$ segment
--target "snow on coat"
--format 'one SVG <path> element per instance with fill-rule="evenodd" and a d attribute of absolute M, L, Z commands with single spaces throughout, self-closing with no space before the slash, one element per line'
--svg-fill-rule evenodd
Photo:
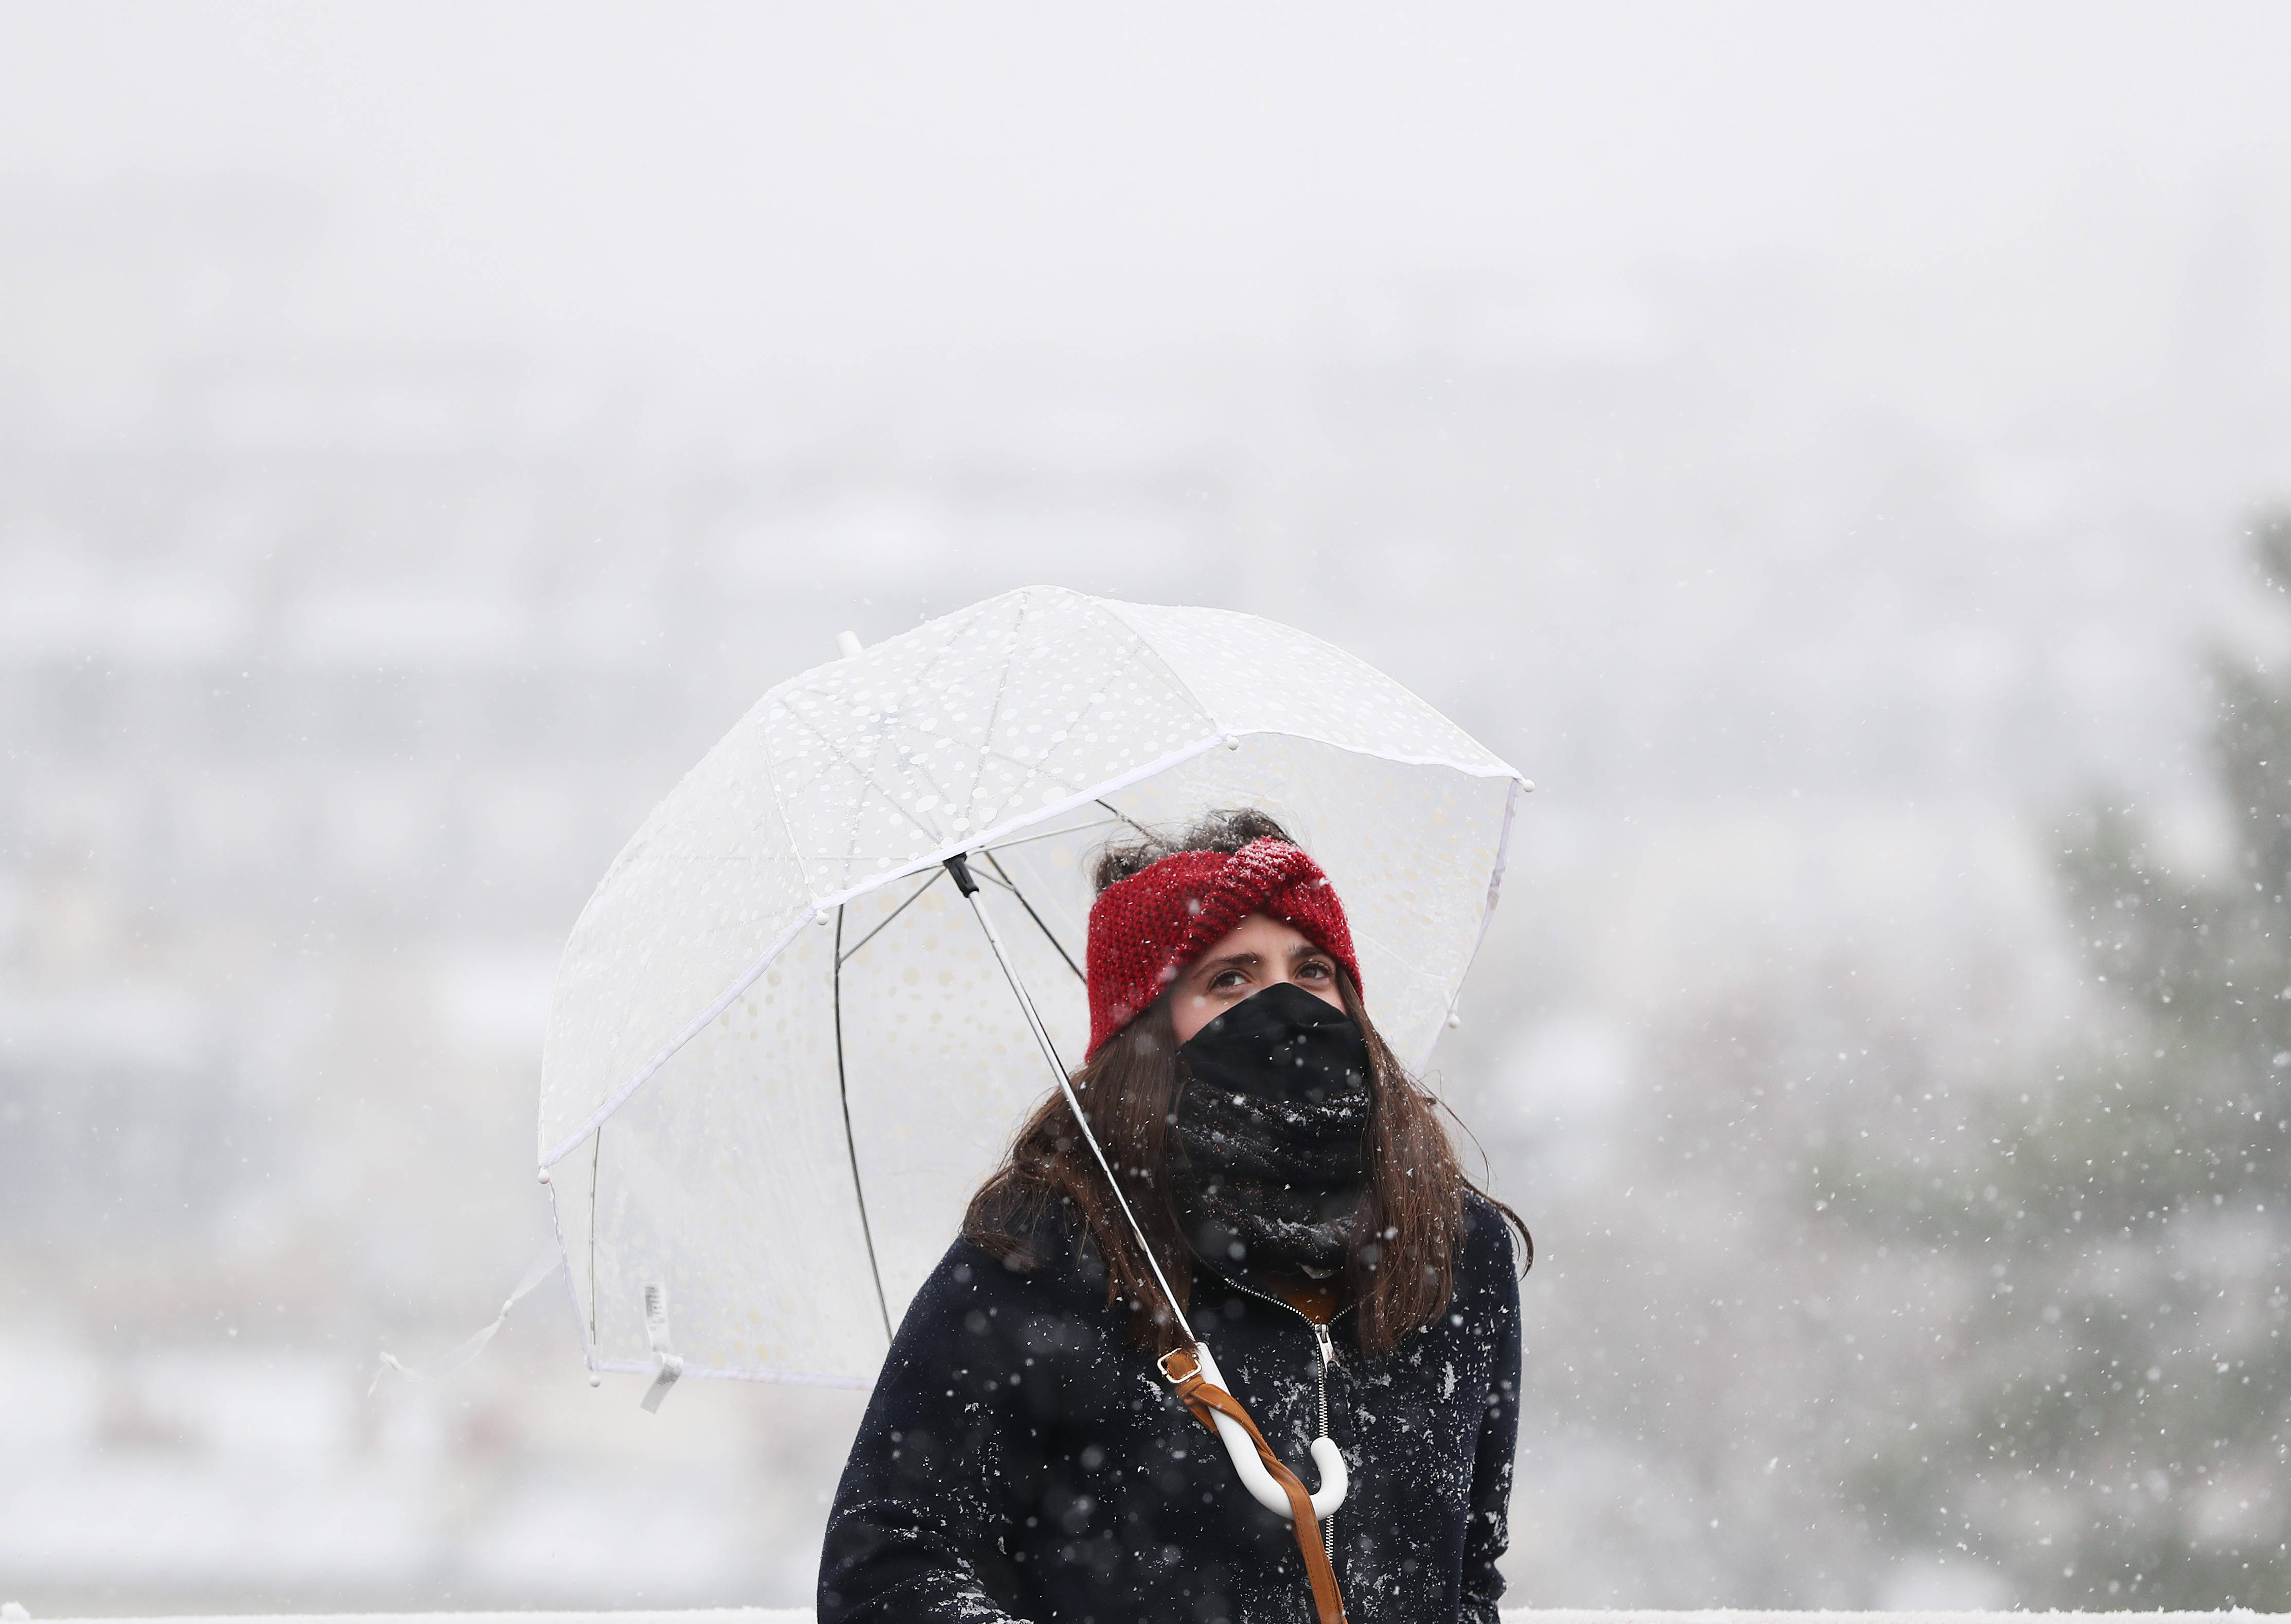
<path fill-rule="evenodd" d="M 1022 1273 L 968 1242 L 952 1246 L 911 1306 L 887 1358 L 831 1510 L 819 1582 L 818 1624 L 986 1624 L 1004 1620 L 1061 1624 L 1310 1624 L 1311 1596 L 1291 1530 L 1242 1489 L 1220 1443 L 1178 1403 L 1146 1355 L 1127 1343 L 1127 1311 L 1108 1309 L 1103 1265 L 1052 1219 L 1038 1240 L 1039 1266 Z M 1470 1197 L 1453 1298 L 1436 1323 L 1374 1362 L 1363 1358 L 1345 1313 L 1332 1325 L 1335 1363 L 1326 1370 L 1327 1431 L 1345 1452 L 1353 1486 L 1330 1530 L 1330 1553 L 1352 1624 L 1496 1624 L 1515 1434 L 1521 1322 L 1511 1234 L 1492 1208 Z M 1197 1266 L 1189 1318 L 1274 1448 L 1313 1484 L 1307 1443 L 1321 1428 L 1322 1361 L 1314 1328 L 1301 1314 Z"/>

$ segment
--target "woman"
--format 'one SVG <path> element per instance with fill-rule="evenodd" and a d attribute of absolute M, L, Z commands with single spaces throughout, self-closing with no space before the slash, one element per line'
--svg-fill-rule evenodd
<path fill-rule="evenodd" d="M 1313 1486 L 1307 1443 L 1324 1433 L 1343 1449 L 1352 1487 L 1322 1531 L 1351 1624 L 1495 1619 L 1516 1422 L 1519 1325 L 1513 1214 L 1464 1176 L 1427 1095 L 1407 1075 L 1369 1021 L 1343 907 L 1316 865 L 1262 812 L 1214 813 L 1179 838 L 1109 850 L 1098 863 L 1087 948 L 1092 1037 L 1075 1089 L 1191 1325 L 1277 1454 Z M 1296 1532 L 1243 1490 L 1223 1448 L 1161 1380 L 1154 1361 L 1186 1340 L 1064 1097 L 1054 1094 L 1021 1129 L 1008 1159 L 974 1196 L 959 1239 L 913 1300 L 887 1358 L 831 1511 L 817 1597 L 820 1624 L 1018 1620 L 1256 1624 L 1316 1616 Z"/>

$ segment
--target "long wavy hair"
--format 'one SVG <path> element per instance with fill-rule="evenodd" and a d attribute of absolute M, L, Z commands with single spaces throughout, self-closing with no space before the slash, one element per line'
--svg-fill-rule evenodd
<path fill-rule="evenodd" d="M 1405 1068 L 1377 1031 L 1350 977 L 1338 967 L 1336 975 L 1344 1006 L 1365 1036 L 1371 1062 L 1366 1192 L 1347 1253 L 1344 1280 L 1364 1355 L 1388 1354 L 1411 1332 L 1431 1323 L 1451 1299 L 1467 1194 L 1489 1202 L 1519 1234 L 1523 1271 L 1533 1255 L 1527 1227 L 1512 1209 L 1491 1196 L 1464 1171 L 1440 1118 L 1441 1105 Z M 1149 1351 L 1167 1351 L 1183 1339 L 1135 1236 L 1076 1127 L 1063 1095 L 1054 1092 L 1019 1127 L 1006 1160 L 976 1193 L 965 1215 L 962 1235 L 1016 1268 L 1033 1266 L 1033 1236 L 1053 1213 L 1081 1231 L 1104 1264 L 1110 1304 L 1130 1311 L 1130 1340 Z M 1186 1241 L 1168 1174 L 1169 1140 L 1186 1074 L 1175 1034 L 1170 993 L 1167 992 L 1071 1076 L 1076 1095 L 1181 1306 L 1190 1309 L 1194 1255 Z M 1180 849 L 1234 853 L 1257 837 L 1290 838 L 1276 821 L 1259 810 L 1215 811 L 1175 836 L 1142 838 L 1106 848 L 1092 874 L 1097 893 Z"/>

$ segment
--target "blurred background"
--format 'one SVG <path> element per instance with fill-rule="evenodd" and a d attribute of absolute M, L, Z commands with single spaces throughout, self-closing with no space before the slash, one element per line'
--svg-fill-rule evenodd
<path fill-rule="evenodd" d="M 2291 1606 L 2291 533 L 2266 517 L 2291 488 L 2291 14 L 2269 4 L 1623 4 L 1388 7 L 11 5 L 0 18 L 0 1593 L 41 1613 L 802 1602 L 857 1395 L 689 1383 L 649 1417 L 631 1379 L 587 1387 L 560 1282 L 525 1300 L 484 1359 L 435 1384 L 375 1373 L 458 1342 L 549 1242 L 532 1142 L 541 1023 L 556 954 L 591 887 L 653 803 L 773 680 L 976 599 L 1027 582 L 1253 611 L 1309 629 L 1397 675 L 1537 780 L 1500 913 L 1435 1073 L 1538 1237 L 1510 1575 L 1517 1603 L 1660 1606 Z"/>

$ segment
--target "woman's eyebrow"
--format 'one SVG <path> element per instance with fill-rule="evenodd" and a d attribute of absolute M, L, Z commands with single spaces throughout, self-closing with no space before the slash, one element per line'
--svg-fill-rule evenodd
<path fill-rule="evenodd" d="M 1253 951 L 1244 951 L 1199 961 L 1199 967 L 1206 971 L 1226 967 L 1254 967 L 1262 961 L 1261 955 Z"/>

